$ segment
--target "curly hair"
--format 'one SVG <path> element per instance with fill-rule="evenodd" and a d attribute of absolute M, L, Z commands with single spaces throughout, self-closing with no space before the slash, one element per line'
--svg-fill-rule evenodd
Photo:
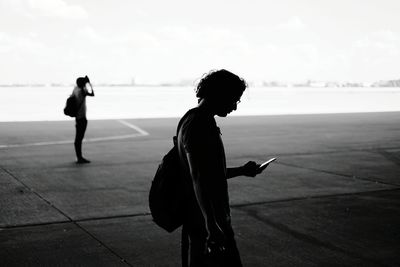
<path fill-rule="evenodd" d="M 226 97 L 232 97 L 241 96 L 246 88 L 247 84 L 245 80 L 234 74 L 224 69 L 219 70 L 213 70 L 203 76 L 199 82 L 196 89 L 196 97 L 200 99 L 212 98 L 217 100 L 222 99 Z"/>

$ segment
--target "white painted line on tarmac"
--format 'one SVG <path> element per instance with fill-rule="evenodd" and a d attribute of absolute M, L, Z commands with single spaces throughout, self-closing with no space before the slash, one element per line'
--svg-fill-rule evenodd
<path fill-rule="evenodd" d="M 85 138 L 84 141 L 85 143 L 92 142 L 106 141 L 113 140 L 119 140 L 149 135 L 150 134 L 137 126 L 125 121 L 126 120 L 119 120 L 117 121 L 128 127 L 138 132 L 134 134 L 124 135 L 112 136 L 93 138 Z M 69 144 L 73 144 L 75 140 L 62 140 L 64 141 L 59 141 L 39 142 L 22 144 L 18 144 L 0 145 L 0 149 L 3 148 L 17 148 L 21 147 L 42 146 L 48 145 Z"/>
<path fill-rule="evenodd" d="M 128 121 L 122 120 L 117 120 L 121 123 L 127 126 L 128 127 L 133 129 L 140 133 L 142 136 L 146 136 L 150 134 L 137 126 L 127 122 Z"/>
<path fill-rule="evenodd" d="M 73 143 L 73 141 L 69 140 L 65 140 L 63 141 L 42 142 L 31 143 L 23 144 L 16 144 L 4 145 L 0 145 L 0 148 L 16 148 L 21 147 L 38 146 L 50 145 L 59 144 L 66 144 Z"/>

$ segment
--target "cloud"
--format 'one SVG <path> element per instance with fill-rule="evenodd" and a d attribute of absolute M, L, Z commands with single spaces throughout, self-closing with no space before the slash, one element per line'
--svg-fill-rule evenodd
<path fill-rule="evenodd" d="M 298 17 L 296 16 L 289 19 L 289 20 L 283 23 L 278 25 L 277 28 L 283 30 L 302 30 L 306 28 L 307 27 L 306 24 Z"/>
<path fill-rule="evenodd" d="M 378 31 L 371 33 L 353 43 L 353 47 L 356 49 L 364 50 L 373 55 L 373 54 L 378 53 L 382 56 L 386 55 L 387 56 L 399 55 L 400 53 L 399 47 L 400 43 L 400 38 L 399 34 L 397 34 L 389 30 L 381 30 L 383 31 Z"/>
<path fill-rule="evenodd" d="M 379 31 L 372 34 L 373 37 L 387 42 L 395 42 L 400 41 L 400 37 L 399 34 L 397 34 L 390 30 L 381 30 L 383 31 Z"/>
<path fill-rule="evenodd" d="M 13 17 L 26 18 L 33 18 L 33 17 L 32 13 L 28 10 L 28 3 L 24 0 L 1 0 L 0 3 L 0 15 L 4 17 L 9 16 Z"/>
<path fill-rule="evenodd" d="M 7 53 L 12 50 L 12 44 L 10 43 L 10 39 L 8 35 L 6 33 L 2 32 L 0 32 L 0 54 L 3 53 Z"/>
<path fill-rule="evenodd" d="M 12 36 L 4 32 L 0 32 L 0 53 L 11 53 L 18 54 L 27 53 L 32 55 L 36 55 L 40 56 L 48 50 L 45 44 L 38 40 L 33 36 Z"/>
<path fill-rule="evenodd" d="M 77 20 L 82 19 L 88 19 L 88 14 L 84 8 L 78 5 L 68 5 L 65 1 L 61 0 L 1 0 L 0 5 L 3 9 L 25 17 L 31 18 L 40 17 L 47 17 L 67 19 Z"/>
<path fill-rule="evenodd" d="M 86 27 L 80 28 L 77 31 L 77 35 L 79 38 L 79 40 L 84 40 L 89 41 L 92 43 L 98 44 L 102 44 L 106 42 L 106 39 L 99 35 L 93 28 L 89 26 L 84 26 Z"/>
<path fill-rule="evenodd" d="M 62 0 L 28 0 L 28 4 L 31 9 L 37 12 L 41 15 L 49 17 L 57 17 L 67 19 L 85 19 L 89 17 L 85 9 L 80 6 L 76 5 L 69 5 Z"/>
<path fill-rule="evenodd" d="M 225 28 L 212 27 L 198 28 L 191 28 L 184 26 L 169 26 L 160 28 L 154 35 L 156 37 L 160 44 L 167 47 L 190 51 L 194 53 L 204 49 L 218 51 L 226 51 L 231 49 L 244 50 L 248 48 L 248 42 L 244 36 L 238 32 Z"/>

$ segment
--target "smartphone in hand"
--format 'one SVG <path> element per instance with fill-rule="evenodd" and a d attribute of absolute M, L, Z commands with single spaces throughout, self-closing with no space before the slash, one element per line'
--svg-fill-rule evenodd
<path fill-rule="evenodd" d="M 272 162 L 276 160 L 276 158 L 272 158 L 266 161 L 260 165 L 259 169 L 262 171 Z"/>

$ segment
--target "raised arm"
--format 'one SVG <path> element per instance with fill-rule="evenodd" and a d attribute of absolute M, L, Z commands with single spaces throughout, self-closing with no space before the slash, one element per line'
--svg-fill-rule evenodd
<path fill-rule="evenodd" d="M 86 87 L 85 91 L 86 95 L 89 96 L 95 96 L 93 88 L 91 84 L 92 83 L 88 83 L 91 89 L 89 93 L 89 89 L 88 91 Z"/>

